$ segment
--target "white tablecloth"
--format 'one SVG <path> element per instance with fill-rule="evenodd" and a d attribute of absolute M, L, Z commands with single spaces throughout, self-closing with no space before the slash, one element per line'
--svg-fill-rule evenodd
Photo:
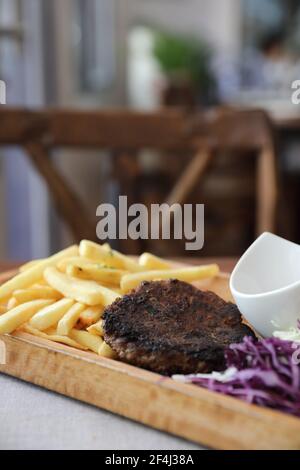
<path fill-rule="evenodd" d="M 115 450 L 185 450 L 200 449 L 196 445 L 135 423 L 96 408 L 62 396 L 4 375 L 0 374 L 0 449 L 11 450 L 51 450 L 56 449 L 60 450 L 87 449 L 96 450 L 100 449 Z"/>

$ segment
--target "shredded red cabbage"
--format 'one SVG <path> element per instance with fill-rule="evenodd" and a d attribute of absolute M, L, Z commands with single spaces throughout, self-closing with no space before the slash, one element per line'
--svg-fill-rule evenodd
<path fill-rule="evenodd" d="M 181 377 L 185 382 L 192 383 L 206 388 L 213 391 L 240 398 L 250 403 L 283 411 L 300 417 L 300 362 L 295 360 L 295 352 L 298 346 L 293 343 L 275 338 L 256 340 L 250 337 L 245 337 L 242 343 L 230 345 L 225 354 L 228 371 L 227 378 L 222 380 L 215 377 L 201 376 L 201 374 L 189 375 Z"/>

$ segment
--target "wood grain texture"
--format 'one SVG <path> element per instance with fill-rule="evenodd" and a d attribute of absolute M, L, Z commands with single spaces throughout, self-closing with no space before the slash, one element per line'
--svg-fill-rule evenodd
<path fill-rule="evenodd" d="M 78 242 L 84 238 L 96 241 L 96 232 L 95 225 L 89 216 L 86 208 L 77 194 L 71 187 L 66 180 L 55 167 L 52 162 L 46 148 L 41 144 L 37 142 L 33 142 L 23 145 L 28 157 L 36 169 L 45 180 L 50 193 L 52 195 L 55 206 L 58 212 L 67 223 L 71 230 L 75 240 Z"/>
<path fill-rule="evenodd" d="M 205 202 L 211 213 L 207 235 L 214 252 L 220 250 L 219 239 L 215 240 L 212 234 L 218 224 L 223 227 L 225 222 L 229 232 L 219 253 L 224 253 L 224 246 L 227 246 L 227 253 L 238 253 L 244 251 L 244 221 L 247 225 L 252 216 L 252 209 L 248 207 L 248 187 L 252 200 L 256 199 L 256 234 L 266 231 L 275 232 L 277 226 L 278 178 L 276 141 L 272 123 L 267 114 L 260 110 L 242 110 L 218 107 L 208 112 L 188 112 L 178 109 L 163 109 L 153 112 L 144 112 L 122 109 L 108 109 L 95 111 L 67 109 L 50 109 L 32 110 L 24 108 L 4 108 L 0 112 L 0 145 L 18 146 L 26 150 L 31 162 L 43 178 L 62 218 L 76 240 L 84 238 L 95 239 L 95 225 L 80 197 L 74 191 L 71 184 L 62 176 L 49 157 L 50 153 L 61 148 L 88 148 L 106 151 L 99 153 L 99 159 L 109 151 L 114 175 L 110 174 L 109 178 L 116 179 L 120 195 L 127 195 L 129 201 L 144 203 L 161 202 L 165 200 L 175 203 L 187 200 Z M 135 165 L 136 155 L 148 149 L 159 151 L 161 162 L 152 176 L 142 164 Z M 138 253 L 142 242 L 128 239 L 122 241 L 122 251 L 129 253 Z M 257 159 L 257 165 L 255 189 L 251 182 L 251 175 L 245 155 L 250 154 Z M 219 156 L 228 154 L 225 173 L 218 169 Z M 241 184 L 241 177 L 235 173 L 236 159 L 246 184 Z M 240 243 L 230 245 L 235 235 L 239 233 Z M 143 251 L 150 251 L 149 243 L 143 240 Z M 212 181 L 219 191 L 208 190 Z M 239 210 L 246 204 L 247 217 Z M 148 195 L 144 201 L 143 188 Z M 166 249 L 165 254 L 175 253 Z M 180 244 L 176 243 L 176 250 L 180 249 Z M 217 211 L 222 206 L 222 215 Z M 131 170 L 137 171 L 133 177 Z"/>
<path fill-rule="evenodd" d="M 71 109 L 51 109 L 34 111 L 21 108 L 6 108 L 0 111 L 0 144 L 8 145 L 15 144 L 23 144 L 29 141 L 41 141 L 51 146 L 101 148 L 107 148 L 122 151 L 126 149 L 137 149 L 147 147 L 163 149 L 183 149 L 192 148 L 193 144 L 186 131 L 186 114 L 179 111 L 173 110 L 161 110 L 151 113 L 119 109 L 109 109 L 102 111 L 83 111 Z"/>
<path fill-rule="evenodd" d="M 19 332 L 12 335 L 5 335 L 0 337 L 7 347 L 7 365 L 0 365 L 1 372 L 110 411 L 150 426 L 213 448 L 226 449 L 300 449 L 300 419 L 267 409 L 247 404 L 237 399 L 208 391 L 192 385 L 182 384 L 161 376 L 120 362 L 100 357 L 92 353 L 77 350 L 23 333 Z M 222 275 L 215 280 L 198 283 L 202 288 L 207 288 L 216 292 L 227 300 L 231 298 L 228 286 L 228 276 Z"/>

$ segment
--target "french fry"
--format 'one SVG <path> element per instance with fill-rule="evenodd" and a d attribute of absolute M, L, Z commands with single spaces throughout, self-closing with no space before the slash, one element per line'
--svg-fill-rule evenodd
<path fill-rule="evenodd" d="M 42 259 L 36 259 L 38 260 L 33 260 L 28 262 L 21 266 L 20 265 L 19 272 L 23 272 L 34 266 L 36 266 L 40 261 L 41 263 Z"/>
<path fill-rule="evenodd" d="M 90 259 L 79 256 L 74 256 L 76 257 L 69 257 L 62 260 L 58 263 L 57 262 L 56 268 L 62 272 L 66 272 L 68 266 L 77 265 L 75 266 L 83 267 L 87 265 L 89 265 L 93 262 Z"/>
<path fill-rule="evenodd" d="M 19 304 L 16 298 L 15 297 L 11 297 L 8 302 L 7 305 L 7 310 L 10 310 L 14 308 L 18 305 L 19 305 Z"/>
<path fill-rule="evenodd" d="M 219 273 L 218 265 L 212 265 L 183 268 L 172 268 L 172 264 L 150 253 L 143 253 L 137 262 L 113 249 L 108 244 L 100 245 L 83 239 L 79 246 L 75 245 L 47 259 L 31 261 L 22 266 L 18 275 L 0 287 L 0 334 L 10 333 L 17 329 L 45 339 L 71 346 L 78 349 L 93 351 L 101 356 L 114 359 L 117 355 L 103 339 L 104 333 L 102 316 L 104 309 L 122 295 L 138 285 L 143 281 L 174 279 L 190 282 L 212 277 Z"/>
<path fill-rule="evenodd" d="M 125 270 L 132 272 L 136 272 L 141 271 L 141 267 L 135 261 L 128 257 L 110 248 L 104 247 L 96 243 L 85 240 L 82 240 L 79 246 L 79 252 L 81 256 L 85 257 L 97 262 L 103 263 L 107 266 Z"/>
<path fill-rule="evenodd" d="M 182 281 L 191 282 L 196 281 L 215 276 L 219 273 L 219 268 L 216 264 L 202 266 L 176 269 L 151 271 L 138 273 L 128 274 L 123 277 L 121 281 L 121 290 L 125 293 L 134 288 L 138 286 L 141 282 L 145 281 L 160 280 L 173 279 L 177 279 Z"/>
<path fill-rule="evenodd" d="M 110 251 L 112 249 L 109 243 L 105 243 L 101 245 L 102 247 L 108 251 Z"/>
<path fill-rule="evenodd" d="M 45 269 L 51 266 L 54 266 L 65 257 L 76 256 L 78 253 L 78 249 L 77 245 L 73 246 L 56 254 L 44 260 L 29 268 L 25 271 L 18 274 L 13 278 L 0 286 L 0 302 L 9 298 L 15 290 L 23 289 L 28 287 L 37 282 L 43 277 L 43 273 Z"/>
<path fill-rule="evenodd" d="M 32 327 L 42 331 L 46 330 L 52 326 L 57 324 L 59 321 L 72 306 L 74 302 L 73 300 L 65 298 L 58 301 L 53 304 L 46 307 L 41 310 L 32 317 L 29 323 Z"/>
<path fill-rule="evenodd" d="M 99 337 L 91 334 L 86 331 L 80 330 L 72 329 L 69 335 L 71 338 L 83 346 L 87 348 L 92 351 L 96 352 L 98 355 L 101 346 L 103 342 L 103 340 Z"/>
<path fill-rule="evenodd" d="M 30 325 L 27 323 L 21 327 L 21 330 L 31 334 L 38 337 L 52 341 L 60 343 L 65 344 L 72 347 L 83 350 L 87 350 L 88 348 L 83 346 L 74 340 L 67 336 L 60 335 L 55 333 L 56 332 L 49 334 L 47 333 L 34 328 Z"/>
<path fill-rule="evenodd" d="M 39 282 L 33 284 L 31 287 L 35 288 L 36 287 L 40 288 L 45 286 L 49 287 L 46 281 L 43 278 L 39 280 Z"/>
<path fill-rule="evenodd" d="M 27 302 L 32 300 L 45 299 L 49 299 L 58 300 L 63 296 L 59 292 L 48 286 L 38 286 L 26 289 L 22 289 L 14 291 L 13 295 L 19 304 Z"/>
<path fill-rule="evenodd" d="M 101 317 L 103 313 L 104 309 L 102 306 L 92 306 L 94 307 L 89 307 L 83 311 L 80 315 L 78 325 L 79 329 L 85 329 L 98 321 Z"/>
<path fill-rule="evenodd" d="M 139 261 L 138 261 L 140 266 L 143 267 L 143 270 L 163 270 L 170 269 L 172 268 L 171 264 L 160 258 L 150 253 L 144 253 L 139 257 Z"/>
<path fill-rule="evenodd" d="M 1 315 L 7 312 L 7 307 L 4 305 L 0 305 L 0 315 Z"/>
<path fill-rule="evenodd" d="M 128 271 L 116 269 L 108 268 L 103 268 L 94 264 L 90 264 L 85 266 L 73 265 L 68 265 L 66 271 L 68 275 L 82 279 L 93 280 L 102 283 L 119 286 L 121 279 Z"/>
<path fill-rule="evenodd" d="M 101 319 L 96 323 L 88 327 L 87 330 L 89 333 L 94 335 L 103 337 L 104 336 L 103 325 L 103 320 Z"/>
<path fill-rule="evenodd" d="M 107 288 L 108 287 L 112 290 L 117 294 L 118 294 L 118 297 L 120 297 L 124 294 L 123 293 L 120 287 L 112 286 L 108 286 L 107 284 Z"/>
<path fill-rule="evenodd" d="M 0 334 L 4 334 L 11 333 L 19 327 L 24 323 L 28 322 L 32 316 L 36 314 L 39 310 L 49 305 L 53 302 L 50 300 L 34 300 L 20 305 L 9 311 L 0 316 Z"/>
<path fill-rule="evenodd" d="M 117 355 L 116 354 L 112 349 L 107 343 L 103 341 L 103 342 L 100 347 L 98 353 L 100 356 L 112 359 L 116 358 Z"/>
<path fill-rule="evenodd" d="M 80 280 L 68 277 L 66 274 L 59 272 L 56 268 L 50 267 L 45 270 L 44 276 L 49 285 L 60 292 L 66 297 L 76 300 L 76 301 L 90 306 L 99 305 L 107 306 L 114 302 L 119 296 L 119 295 L 111 290 L 92 281 L 84 280 Z"/>
<path fill-rule="evenodd" d="M 76 324 L 79 318 L 81 313 L 83 312 L 86 307 L 84 304 L 79 303 L 75 303 L 66 313 L 60 320 L 57 327 L 57 334 L 60 335 L 65 335 L 67 336 L 72 329 Z"/>
<path fill-rule="evenodd" d="M 57 334 L 57 327 L 55 326 L 53 326 L 49 328 L 48 329 L 43 331 L 42 333 L 44 333 L 48 335 L 49 337 L 49 335 L 53 335 Z M 40 331 L 39 329 L 38 331 Z"/>

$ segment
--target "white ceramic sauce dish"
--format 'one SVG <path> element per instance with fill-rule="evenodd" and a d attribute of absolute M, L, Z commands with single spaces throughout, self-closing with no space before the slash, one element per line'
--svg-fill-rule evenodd
<path fill-rule="evenodd" d="M 233 270 L 230 280 L 230 289 L 238 307 L 245 318 L 261 336 L 269 337 L 277 330 L 286 330 L 297 325 L 297 321 L 300 317 L 300 246 L 270 233 L 265 232 L 248 248 Z"/>

